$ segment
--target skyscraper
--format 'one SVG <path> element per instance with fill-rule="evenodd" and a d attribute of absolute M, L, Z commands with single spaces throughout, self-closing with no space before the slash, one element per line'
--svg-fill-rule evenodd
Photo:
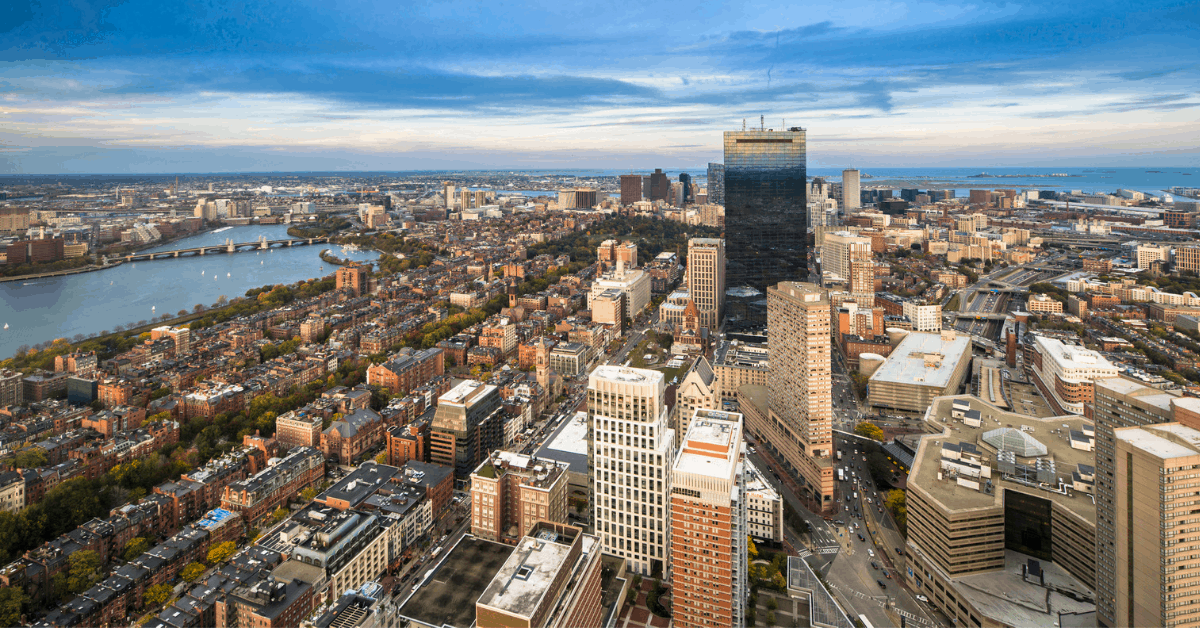
<path fill-rule="evenodd" d="M 724 187 L 725 189 L 724 177 L 725 165 L 718 163 L 708 163 L 707 188 L 707 203 L 717 205 L 724 205 Z"/>
<path fill-rule="evenodd" d="M 782 282 L 767 289 L 768 339 L 770 358 L 767 388 L 769 414 L 775 430 L 768 434 L 767 441 L 800 478 L 810 497 L 824 506 L 831 505 L 833 496 L 832 430 L 830 303 L 824 291 L 812 283 Z"/>
<path fill-rule="evenodd" d="M 674 431 L 669 428 L 663 374 L 657 371 L 602 364 L 590 374 L 588 391 L 589 463 L 595 530 L 608 552 L 625 558 L 631 571 L 648 576 L 656 572 L 667 574 L 670 569 L 668 520 L 672 457 L 674 452 Z"/>
<path fill-rule="evenodd" d="M 821 247 L 821 267 L 822 275 L 829 275 L 843 281 L 851 279 L 852 272 L 851 268 L 852 262 L 865 260 L 869 261 L 873 259 L 872 238 L 859 236 L 847 231 L 840 231 L 826 234 Z"/>
<path fill-rule="evenodd" d="M 842 190 L 842 209 L 845 214 L 849 214 L 861 207 L 860 188 L 860 172 L 856 169 L 847 169 L 843 171 Z"/>
<path fill-rule="evenodd" d="M 630 174 L 628 175 L 621 175 L 620 179 L 621 193 L 621 205 L 627 206 L 640 201 L 643 199 L 642 193 L 643 179 L 641 175 Z"/>
<path fill-rule="evenodd" d="M 682 201 L 681 206 L 694 202 L 691 192 L 691 176 L 687 173 L 680 173 L 679 177 L 679 181 L 682 191 Z"/>
<path fill-rule="evenodd" d="M 804 129 L 794 127 L 786 131 L 761 130 L 725 132 L 724 139 L 727 275 L 727 284 L 737 288 L 748 287 L 759 293 L 759 297 L 739 302 L 738 312 L 731 312 L 748 326 L 761 326 L 766 320 L 765 303 L 761 296 L 771 286 L 783 281 L 803 281 L 807 279 L 807 249 L 806 138 Z"/>
<path fill-rule="evenodd" d="M 455 186 L 451 181 L 446 181 L 443 183 L 444 189 L 444 193 L 445 205 L 448 212 L 453 210 L 456 201 L 455 190 Z"/>
<path fill-rule="evenodd" d="M 742 414 L 715 410 L 696 410 L 672 467 L 671 516 L 672 591 L 673 595 L 672 624 L 680 628 L 701 628 L 743 625 L 747 587 L 747 534 L 745 489 L 741 465 Z"/>
<path fill-rule="evenodd" d="M 670 189 L 670 182 L 668 176 L 660 169 L 656 169 L 650 176 L 650 190 L 649 201 L 668 200 Z"/>
<path fill-rule="evenodd" d="M 714 238 L 691 238 L 688 244 L 687 275 L 688 293 L 699 312 L 699 324 L 714 332 L 719 327 L 724 308 L 725 294 L 725 248 L 723 240 Z"/>

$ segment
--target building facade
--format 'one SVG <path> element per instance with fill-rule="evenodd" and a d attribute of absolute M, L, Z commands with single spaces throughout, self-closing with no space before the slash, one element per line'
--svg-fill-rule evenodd
<path fill-rule="evenodd" d="M 714 238 L 691 238 L 688 243 L 687 274 L 688 292 L 691 299 L 698 309 L 700 325 L 714 332 L 719 328 L 724 309 L 725 293 L 725 245 L 723 240 Z"/>

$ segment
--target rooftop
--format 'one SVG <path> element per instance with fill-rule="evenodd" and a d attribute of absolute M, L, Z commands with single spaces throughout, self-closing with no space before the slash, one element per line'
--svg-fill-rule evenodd
<path fill-rule="evenodd" d="M 1092 432 L 1092 422 L 1077 415 L 1071 415 L 1041 419 L 1001 410 L 974 396 L 947 396 L 935 399 L 926 413 L 926 422 L 943 428 L 943 433 L 923 436 L 918 447 L 908 481 L 909 489 L 918 488 L 950 512 L 1003 507 L 1000 489 L 1021 491 L 1059 504 L 1094 526 L 1096 511 L 1092 499 L 1075 491 L 1071 486 L 1072 474 L 1082 466 L 1090 469 L 1094 464 L 1094 452 L 1072 448 L 1069 431 Z M 1066 482 L 1067 490 L 1058 493 L 1059 485 L 1029 481 L 1018 481 L 1000 471 L 997 448 L 985 441 L 985 434 L 1004 428 L 1011 428 L 1042 444 L 1048 452 L 1042 457 L 1024 457 L 1020 451 L 1006 450 L 1016 456 L 1015 464 L 1034 467 L 1039 459 L 1052 462 L 1056 479 Z M 959 474 L 960 479 L 977 480 L 982 484 L 978 489 L 960 483 L 942 468 L 943 448 L 951 452 L 957 450 L 978 455 L 979 464 L 990 468 L 991 478 L 964 477 L 970 473 Z M 972 427 L 950 416 L 953 402 L 968 400 L 970 409 L 980 411 L 982 421 L 980 427 Z"/>
<path fill-rule="evenodd" d="M 568 463 L 572 471 L 578 473 L 586 475 L 588 471 L 587 413 L 578 410 L 572 417 L 563 421 L 547 442 L 536 454 L 540 457 Z"/>
<path fill-rule="evenodd" d="M 591 378 L 625 383 L 648 384 L 663 380 L 663 372 L 615 365 L 602 364 L 592 371 Z"/>
<path fill-rule="evenodd" d="M 914 332 L 905 336 L 875 373 L 869 379 L 874 382 L 891 382 L 943 388 L 949 384 L 952 375 L 960 360 L 969 358 L 972 338 L 968 335 L 956 335 L 953 340 L 944 341 L 941 334 Z"/>
<path fill-rule="evenodd" d="M 1117 368 L 1098 352 L 1081 346 L 1071 345 L 1066 345 L 1056 338 L 1041 336 L 1035 336 L 1035 342 L 1040 348 L 1043 355 L 1051 357 L 1064 369 L 1110 369 L 1115 373 Z"/>
<path fill-rule="evenodd" d="M 443 560 L 399 609 L 400 616 L 422 626 L 457 628 L 470 628 L 476 622 L 476 602 L 491 582 L 493 577 L 514 551 L 512 547 L 466 535 L 454 546 Z"/>
<path fill-rule="evenodd" d="M 496 386 L 487 385 L 475 380 L 464 380 L 439 398 L 439 403 L 462 405 L 469 405 L 472 401 L 485 395 L 490 391 L 496 389 Z"/>
<path fill-rule="evenodd" d="M 1116 429 L 1114 433 L 1116 438 L 1160 459 L 1185 458 L 1200 456 L 1200 431 L 1177 423 L 1168 423 Z"/>
<path fill-rule="evenodd" d="M 1003 571 L 989 571 L 955 578 L 956 592 L 967 598 L 973 606 L 986 616 L 1006 625 L 1050 628 L 1058 625 L 1059 613 L 1087 613 L 1095 610 L 1094 604 L 1071 597 L 1062 592 L 1072 591 L 1084 600 L 1091 599 L 1093 594 L 1088 587 L 1053 562 L 1040 560 L 1041 571 L 1045 576 L 1046 587 L 1022 577 L 1022 568 L 1029 563 L 1030 557 L 1008 549 L 1005 553 L 1005 567 Z"/>
<path fill-rule="evenodd" d="M 536 537 L 526 536 L 519 541 L 517 547 L 496 573 L 490 584 L 478 599 L 478 603 L 516 616 L 532 618 L 557 577 L 564 568 L 569 568 L 571 544 L 559 541 L 556 534 L 544 530 Z"/>

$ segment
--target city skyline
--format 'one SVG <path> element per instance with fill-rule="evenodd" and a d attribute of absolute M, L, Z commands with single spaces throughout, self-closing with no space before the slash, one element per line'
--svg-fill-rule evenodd
<path fill-rule="evenodd" d="M 585 5 L 474 7 L 441 4 L 398 12 L 367 1 L 331 11 L 319 5 L 272 4 L 195 12 L 138 1 L 79 7 L 20 7 L 0 22 L 0 173 L 76 173 L 600 167 L 645 169 L 671 162 L 699 168 L 720 157 L 720 132 L 752 125 L 808 127 L 813 167 L 977 166 L 1189 166 L 1200 158 L 1200 124 L 1196 120 L 1196 18 L 1173 3 L 1018 4 L 931 2 L 914 5 L 868 2 L 832 7 L 805 2 L 764 6 L 649 6 L 620 9 L 594 18 Z"/>

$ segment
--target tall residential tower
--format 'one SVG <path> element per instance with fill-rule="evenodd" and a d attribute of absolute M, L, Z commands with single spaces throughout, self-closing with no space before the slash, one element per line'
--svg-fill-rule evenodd
<path fill-rule="evenodd" d="M 725 298 L 725 246 L 723 240 L 714 238 L 691 238 L 688 244 L 687 273 L 688 294 L 699 311 L 699 324 L 714 332 L 719 328 L 723 313 Z"/>
<path fill-rule="evenodd" d="M 842 209 L 845 214 L 849 214 L 861 207 L 860 188 L 860 172 L 856 169 L 847 169 L 843 171 L 842 184 Z"/>
<path fill-rule="evenodd" d="M 589 456 L 595 531 L 608 552 L 625 558 L 631 571 L 648 576 L 656 572 L 667 574 L 671 568 L 669 556 L 670 532 L 667 515 L 675 434 L 669 427 L 663 374 L 657 371 L 602 364 L 590 374 L 588 392 Z"/>

